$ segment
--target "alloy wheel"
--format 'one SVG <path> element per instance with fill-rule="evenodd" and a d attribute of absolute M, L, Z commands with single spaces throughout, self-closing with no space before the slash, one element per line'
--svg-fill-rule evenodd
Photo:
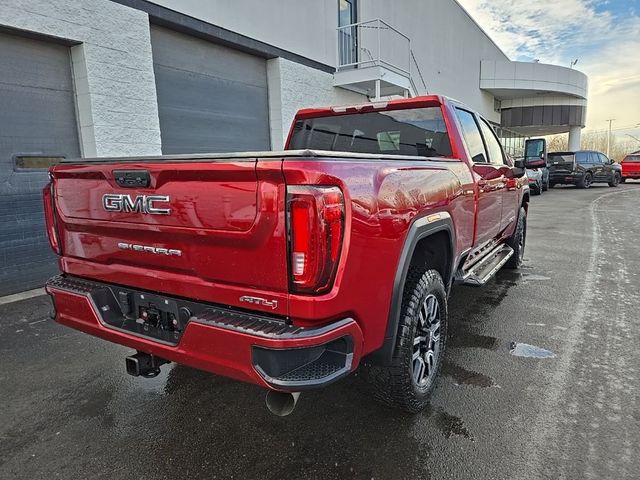
<path fill-rule="evenodd" d="M 428 384 L 433 378 L 437 369 L 440 352 L 440 337 L 441 317 L 440 306 L 437 298 L 432 293 L 424 299 L 419 312 L 419 317 L 413 344 L 412 371 L 412 375 L 415 385 L 422 388 Z"/>
<path fill-rule="evenodd" d="M 524 254 L 526 238 L 526 216 L 525 219 L 524 225 L 520 233 L 518 240 L 518 253 L 520 262 L 521 264 L 524 259 Z"/>

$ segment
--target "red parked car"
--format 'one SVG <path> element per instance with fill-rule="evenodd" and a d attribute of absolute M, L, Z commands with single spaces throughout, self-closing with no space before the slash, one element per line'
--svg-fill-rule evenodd
<path fill-rule="evenodd" d="M 439 95 L 345 107 L 306 109 L 296 114 L 286 147 L 289 151 L 71 160 L 50 168 L 51 181 L 44 191 L 48 235 L 62 272 L 45 286 L 53 299 L 55 319 L 60 323 L 138 351 L 126 359 L 127 373 L 149 377 L 158 374 L 160 365 L 172 361 L 269 388 L 267 402 L 273 412 L 290 413 L 300 391 L 330 384 L 363 364 L 380 401 L 414 412 L 425 407 L 442 363 L 447 341 L 447 298 L 452 284 L 483 285 L 504 265 L 515 269 L 521 264 L 525 245 L 529 191 L 523 163 L 514 166 L 504 153 L 490 123 L 466 107 Z"/>
<path fill-rule="evenodd" d="M 640 179 L 640 152 L 635 152 L 626 156 L 625 156 L 621 163 L 622 169 L 622 182 L 624 182 L 628 179 Z"/>

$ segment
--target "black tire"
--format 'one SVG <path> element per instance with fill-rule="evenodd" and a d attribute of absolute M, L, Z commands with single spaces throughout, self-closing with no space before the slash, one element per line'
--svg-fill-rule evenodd
<path fill-rule="evenodd" d="M 620 180 L 620 183 L 624 183 L 626 182 L 626 178 L 624 177 L 623 176 Z"/>
<path fill-rule="evenodd" d="M 549 188 L 554 188 L 556 184 L 554 183 L 549 183 Z"/>
<path fill-rule="evenodd" d="M 577 186 L 580 188 L 586 189 L 590 187 L 593 182 L 593 176 L 590 172 L 586 172 L 578 183 Z"/>
<path fill-rule="evenodd" d="M 550 187 L 550 184 L 548 176 L 546 182 L 544 182 L 543 187 L 543 191 L 548 191 Z"/>
<path fill-rule="evenodd" d="M 382 404 L 416 414 L 427 406 L 441 369 L 447 342 L 447 297 L 443 281 L 438 271 L 411 268 L 408 273 L 404 288 L 402 307 L 397 339 L 391 363 L 387 366 L 363 364 L 363 375 L 373 390 L 373 397 Z M 416 344 L 418 337 L 425 340 Z M 434 315 L 434 303 L 438 306 Z M 424 371 L 420 370 L 420 360 Z"/>
<path fill-rule="evenodd" d="M 608 183 L 609 187 L 617 187 L 619 184 L 621 180 L 620 175 L 618 172 L 614 172 L 612 181 Z"/>
<path fill-rule="evenodd" d="M 505 268 L 512 269 L 519 269 L 523 262 L 526 242 L 527 221 L 526 223 L 527 211 L 521 206 L 518 217 L 516 229 L 513 234 L 506 243 L 514 250 L 514 253 L 505 265 Z"/>
<path fill-rule="evenodd" d="M 542 188 L 540 183 L 538 183 L 532 190 L 533 194 L 536 195 L 541 195 L 542 193 Z"/>

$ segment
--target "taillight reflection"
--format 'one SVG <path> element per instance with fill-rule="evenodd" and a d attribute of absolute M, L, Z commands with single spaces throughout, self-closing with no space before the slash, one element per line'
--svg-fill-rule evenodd
<path fill-rule="evenodd" d="M 56 226 L 54 199 L 54 190 L 53 183 L 48 183 L 43 190 L 43 201 L 46 227 L 48 239 L 51 247 L 54 252 L 59 255 L 61 254 L 61 249 L 60 242 Z"/>

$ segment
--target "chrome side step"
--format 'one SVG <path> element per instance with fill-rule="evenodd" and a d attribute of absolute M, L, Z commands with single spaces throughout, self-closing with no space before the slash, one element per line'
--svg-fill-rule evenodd
<path fill-rule="evenodd" d="M 509 245 L 501 244 L 492 250 L 466 271 L 459 271 L 456 277 L 456 283 L 465 285 L 478 287 L 485 284 L 504 266 L 514 253 L 514 251 Z"/>

